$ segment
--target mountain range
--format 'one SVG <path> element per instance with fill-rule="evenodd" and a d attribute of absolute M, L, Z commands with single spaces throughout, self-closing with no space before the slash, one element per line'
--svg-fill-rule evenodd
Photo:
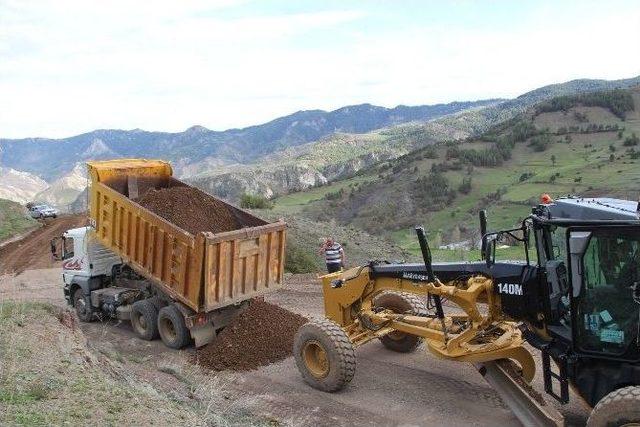
<path fill-rule="evenodd" d="M 0 165 L 34 174 L 48 181 L 58 178 L 71 170 L 78 161 L 118 157 L 159 157 L 172 161 L 180 175 L 183 167 L 206 160 L 216 159 L 217 164 L 244 163 L 254 160 L 263 155 L 289 147 L 311 142 L 336 132 L 361 133 L 384 127 L 415 121 L 425 121 L 471 108 L 494 104 L 501 100 L 482 100 L 470 102 L 456 102 L 445 104 L 387 108 L 366 104 L 345 107 L 329 112 L 318 110 L 301 111 L 263 124 L 240 129 L 232 129 L 224 131 L 213 131 L 201 126 L 193 126 L 182 132 L 175 133 L 143 131 L 139 129 L 129 130 L 98 130 L 63 139 L 34 138 L 16 139 L 0 139 Z"/>
<path fill-rule="evenodd" d="M 510 100 L 494 99 L 444 104 L 388 108 L 365 104 L 344 107 L 333 111 L 310 110 L 297 112 L 260 125 L 223 131 L 213 131 L 198 125 L 177 133 L 131 130 L 98 130 L 63 139 L 34 138 L 0 140 L 0 193 L 3 197 L 22 202 L 35 197 L 60 206 L 69 204 L 82 190 L 82 175 L 77 165 L 87 160 L 120 157 L 162 158 L 172 162 L 176 175 L 211 193 L 233 200 L 246 191 L 270 197 L 319 185 L 350 176 L 378 162 L 396 158 L 436 142 L 465 139 L 483 132 L 495 125 L 510 119 L 540 101 L 560 95 L 614 88 L 624 88 L 640 84 L 640 77 L 612 81 L 583 79 L 542 87 Z M 28 179 L 31 190 L 18 192 L 15 185 L 16 175 Z"/>

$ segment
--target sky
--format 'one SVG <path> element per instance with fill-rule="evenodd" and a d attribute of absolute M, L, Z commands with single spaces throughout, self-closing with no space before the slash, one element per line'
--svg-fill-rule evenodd
<path fill-rule="evenodd" d="M 0 0 L 0 138 L 65 137 L 97 129 L 140 129 L 177 132 L 198 124 L 217 131 L 262 123 L 299 110 L 314 109 L 332 110 L 350 104 L 369 103 L 389 107 L 515 96 L 544 85 L 579 78 L 621 79 L 640 75 L 640 1 L 576 1 L 311 1 L 221 0 L 195 1 Z"/>

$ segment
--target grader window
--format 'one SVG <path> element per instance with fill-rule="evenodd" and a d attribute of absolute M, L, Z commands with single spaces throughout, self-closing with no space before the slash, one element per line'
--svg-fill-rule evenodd
<path fill-rule="evenodd" d="M 621 355 L 627 352 L 629 345 L 638 341 L 638 319 L 640 306 L 634 299 L 634 286 L 640 279 L 640 234 L 637 230 L 595 229 L 583 257 L 583 290 L 578 302 L 578 317 L 579 345 L 583 350 L 609 354 Z"/>

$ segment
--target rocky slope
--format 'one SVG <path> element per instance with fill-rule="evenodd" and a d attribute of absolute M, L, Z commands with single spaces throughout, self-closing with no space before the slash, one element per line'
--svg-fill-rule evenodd
<path fill-rule="evenodd" d="M 23 139 L 0 139 L 0 165 L 35 174 L 47 180 L 57 179 L 69 172 L 78 161 L 118 157 L 160 157 L 174 162 L 178 173 L 189 169 L 190 165 L 204 162 L 204 166 L 212 164 L 225 164 L 250 161 L 279 150 L 317 140 L 336 132 L 361 133 L 384 127 L 408 122 L 428 120 L 474 107 L 494 104 L 497 100 L 478 101 L 410 107 L 402 105 L 392 109 L 365 104 L 345 107 L 329 112 L 319 110 L 301 111 L 260 125 L 224 131 L 213 131 L 200 126 L 194 126 L 183 132 L 174 133 L 160 132 L 149 132 L 137 129 L 128 131 L 122 130 L 98 130 L 84 134 L 62 139 L 31 138 Z M 194 167 L 197 171 L 203 165 Z"/>
<path fill-rule="evenodd" d="M 5 199 L 24 204 L 34 199 L 35 195 L 46 189 L 48 185 L 45 181 L 34 175 L 26 172 L 20 171 L 10 168 L 0 167 L 0 199 Z"/>
<path fill-rule="evenodd" d="M 34 198 L 37 200 L 68 211 L 68 205 L 72 204 L 81 192 L 86 188 L 87 184 L 86 165 L 82 163 L 77 163 L 72 170 L 72 171 L 52 182 L 49 187 L 37 194 Z"/>
<path fill-rule="evenodd" d="M 460 140 L 481 134 L 496 125 L 508 121 L 540 102 L 557 96 L 630 86 L 640 84 L 640 76 L 635 78 L 613 81 L 583 79 L 544 87 L 524 94 L 512 100 L 469 109 L 422 123 L 410 123 L 362 134 L 345 134 L 337 133 L 317 141 L 288 148 L 264 157 L 250 165 L 227 167 L 203 168 L 189 178 L 196 186 L 220 196 L 234 200 L 246 192 L 268 197 L 293 191 L 300 191 L 335 180 L 351 176 L 379 162 L 400 157 L 412 151 L 437 142 Z"/>

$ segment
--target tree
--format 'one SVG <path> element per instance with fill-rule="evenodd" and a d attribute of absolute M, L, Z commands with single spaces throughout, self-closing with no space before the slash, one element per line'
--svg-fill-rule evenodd
<path fill-rule="evenodd" d="M 609 147 L 609 151 L 613 153 L 614 152 L 616 151 L 616 148 L 614 144 L 610 144 Z"/>
<path fill-rule="evenodd" d="M 458 192 L 465 194 L 469 194 L 472 188 L 472 178 L 470 177 L 464 177 L 462 182 L 458 188 Z"/>
<path fill-rule="evenodd" d="M 636 135 L 635 131 L 632 135 L 626 138 L 623 143 L 624 146 L 637 146 L 640 142 L 640 138 Z"/>
<path fill-rule="evenodd" d="M 612 152 L 609 157 L 609 162 L 614 162 L 615 158 L 615 156 Z"/>

